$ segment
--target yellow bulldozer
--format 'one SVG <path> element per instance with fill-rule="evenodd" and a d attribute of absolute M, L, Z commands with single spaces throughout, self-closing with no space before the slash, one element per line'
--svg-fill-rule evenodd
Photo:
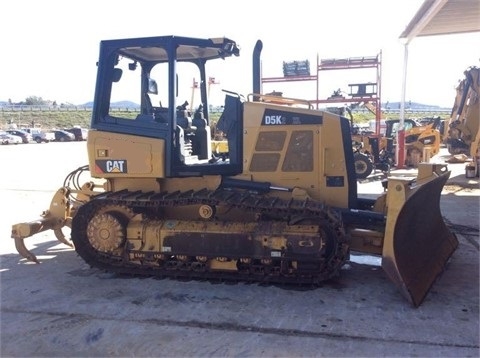
<path fill-rule="evenodd" d="M 226 89 L 224 109 L 217 125 L 228 141 L 228 158 L 219 161 L 211 154 L 207 86 L 207 70 L 228 64 L 228 58 L 239 56 L 240 49 L 236 42 L 227 38 L 198 39 L 175 36 L 152 37 L 101 41 L 91 125 L 87 142 L 88 164 L 70 172 L 52 200 L 49 208 L 36 220 L 14 224 L 11 235 L 20 254 L 28 260 L 39 262 L 34 252 L 26 248 L 25 239 L 47 229 L 52 229 L 59 240 L 72 247 L 90 266 L 115 273 L 209 280 L 241 281 L 316 286 L 338 275 L 353 251 L 381 257 L 383 270 L 413 307 L 420 305 L 459 244 L 456 238 L 443 221 L 439 203 L 442 189 L 450 174 L 446 165 L 432 164 L 420 165 L 417 179 L 390 178 L 385 192 L 375 199 L 363 198 L 358 195 L 349 122 L 346 118 L 327 112 L 315 110 L 305 102 L 294 105 L 266 101 L 260 90 L 260 55 L 263 45 L 258 40 L 253 52 L 253 92 L 245 96 Z M 179 94 L 188 93 L 193 68 L 199 81 L 202 109 L 191 118 Z M 111 109 L 116 93 L 123 95 L 130 92 L 140 103 L 141 113 L 119 114 Z M 167 94 L 166 106 L 152 100 L 152 95 Z M 92 179 L 79 184 L 79 174 L 88 170 Z M 70 228 L 71 239 L 64 236 L 65 228 Z"/>

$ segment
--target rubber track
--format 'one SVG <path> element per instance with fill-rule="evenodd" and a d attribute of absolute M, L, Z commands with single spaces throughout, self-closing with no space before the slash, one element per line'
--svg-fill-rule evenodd
<path fill-rule="evenodd" d="M 226 189 L 219 189 L 212 191 L 203 189 L 198 191 L 176 192 L 164 192 L 160 193 L 122 190 L 118 192 L 108 192 L 100 194 L 79 208 L 72 222 L 72 238 L 77 252 L 89 265 L 111 272 L 121 274 L 211 280 L 258 282 L 284 284 L 317 285 L 321 282 L 338 275 L 339 270 L 348 257 L 348 245 L 339 214 L 321 203 L 311 200 L 281 199 L 274 197 L 269 197 L 245 191 L 238 191 Z M 265 216 L 280 218 L 287 220 L 313 217 L 330 226 L 336 237 L 334 252 L 322 272 L 312 271 L 287 276 L 261 269 L 253 274 L 251 269 L 243 271 L 226 272 L 220 271 L 210 271 L 197 262 L 194 267 L 180 263 L 166 266 L 159 266 L 147 261 L 142 265 L 128 261 L 128 257 L 123 258 L 98 252 L 90 246 L 86 233 L 88 223 L 98 210 L 104 206 L 116 206 L 130 209 L 137 213 L 164 207 L 178 207 L 184 205 L 203 205 L 216 206 L 221 205 L 255 213 Z"/>

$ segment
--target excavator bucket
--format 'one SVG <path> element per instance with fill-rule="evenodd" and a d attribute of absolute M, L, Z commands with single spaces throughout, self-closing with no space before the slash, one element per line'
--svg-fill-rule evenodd
<path fill-rule="evenodd" d="M 389 179 L 387 204 L 388 208 L 387 220 L 382 257 L 382 267 L 389 277 L 400 290 L 403 296 L 416 307 L 422 303 L 435 280 L 443 271 L 447 262 L 458 246 L 458 241 L 455 234 L 451 233 L 444 221 L 440 209 L 440 201 L 442 189 L 450 175 L 450 171 L 441 171 L 434 165 L 419 169 L 419 178 L 413 183 L 403 179 Z M 425 175 L 424 168 L 432 168 L 430 178 Z"/>

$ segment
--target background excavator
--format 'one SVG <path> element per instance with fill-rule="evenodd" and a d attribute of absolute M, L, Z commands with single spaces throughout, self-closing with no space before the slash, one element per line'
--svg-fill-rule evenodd
<path fill-rule="evenodd" d="M 212 156 L 206 70 L 218 70 L 241 52 L 236 42 L 227 38 L 198 39 L 175 36 L 153 37 L 101 41 L 91 127 L 87 140 L 88 164 L 71 172 L 39 219 L 12 225 L 12 237 L 20 254 L 29 260 L 38 262 L 34 252 L 27 250 L 24 239 L 51 228 L 59 240 L 74 247 L 79 256 L 93 267 L 117 273 L 180 278 L 226 280 L 315 286 L 338 275 L 352 251 L 381 256 L 383 270 L 413 307 L 420 305 L 458 245 L 457 238 L 447 227 L 442 217 L 439 203 L 442 189 L 450 174 L 446 165 L 420 164 L 417 179 L 389 178 L 386 191 L 374 200 L 358 196 L 349 121 L 345 117 L 314 109 L 308 101 L 273 98 L 260 92 L 260 65 L 261 41 L 257 42 L 253 52 L 253 92 L 245 97 L 233 91 L 224 90 L 225 105 L 217 126 L 226 135 L 229 151 L 225 161 Z M 190 115 L 182 93 L 189 93 L 191 77 L 200 78 L 201 109 Z M 141 105 L 140 113 L 119 113 L 112 110 L 111 102 L 130 93 Z M 88 171 L 91 178 L 81 185 L 79 176 Z M 71 229 L 71 241 L 64 236 L 64 227 Z M 160 101 L 151 98 L 164 95 Z"/>
<path fill-rule="evenodd" d="M 447 146 L 449 153 L 454 155 L 463 154 L 472 157 L 476 172 L 477 177 L 479 172 L 478 164 L 480 141 L 480 104 L 479 100 L 480 92 L 480 68 L 473 66 L 464 71 L 465 78 L 460 81 L 456 89 L 456 95 L 450 118 L 445 125 L 444 142 Z"/>

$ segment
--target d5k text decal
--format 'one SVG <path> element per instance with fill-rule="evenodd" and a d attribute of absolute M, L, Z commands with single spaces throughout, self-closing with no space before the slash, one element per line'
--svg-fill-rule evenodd
<path fill-rule="evenodd" d="M 317 115 L 313 115 L 301 113 L 297 113 L 288 111 L 275 110 L 267 108 L 264 113 L 261 124 L 262 126 L 289 125 L 302 125 L 323 124 L 323 118 L 321 114 Z"/>

